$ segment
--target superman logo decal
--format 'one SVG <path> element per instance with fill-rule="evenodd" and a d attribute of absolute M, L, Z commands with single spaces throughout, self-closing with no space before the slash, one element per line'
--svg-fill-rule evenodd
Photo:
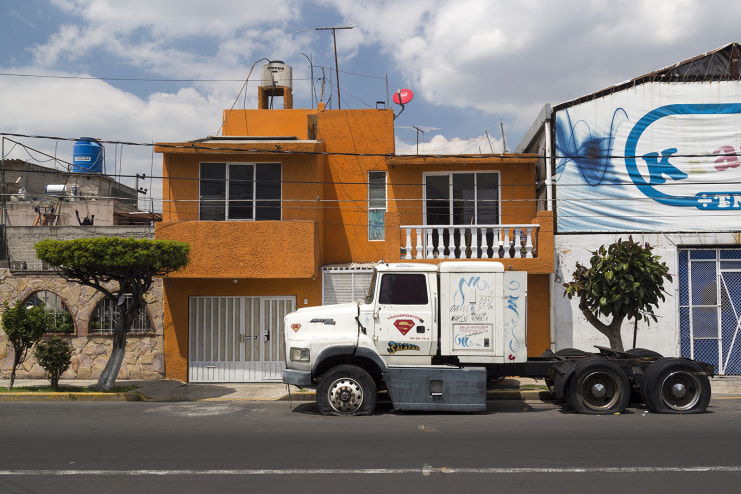
<path fill-rule="evenodd" d="M 398 319 L 393 322 L 394 327 L 396 327 L 402 335 L 406 335 L 415 325 L 414 321 L 407 319 Z"/>

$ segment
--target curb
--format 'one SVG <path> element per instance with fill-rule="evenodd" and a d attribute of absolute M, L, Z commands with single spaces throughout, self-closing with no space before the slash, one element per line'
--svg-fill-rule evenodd
<path fill-rule="evenodd" d="M 530 400 L 551 401 L 557 400 L 553 392 L 545 390 L 487 390 L 486 401 L 511 400 L 526 401 Z M 310 391 L 297 394 L 286 395 L 274 401 L 314 401 L 316 396 L 316 392 Z M 379 401 L 390 401 L 386 392 L 379 395 Z"/>
<path fill-rule="evenodd" d="M 49 392 L 40 393 L 34 392 L 16 392 L 0 393 L 0 401 L 133 401 L 156 402 L 185 402 L 208 401 L 284 401 L 309 402 L 316 400 L 316 393 L 312 391 L 284 395 L 273 399 L 258 398 L 238 399 L 223 398 L 219 399 L 210 398 L 206 399 L 190 398 L 150 398 L 137 391 L 131 391 L 122 393 L 117 393 Z M 552 401 L 556 399 L 551 391 L 537 390 L 489 390 L 487 394 L 486 401 L 505 400 L 529 400 Z M 387 395 L 380 399 L 390 401 Z"/>
<path fill-rule="evenodd" d="M 30 392 L 18 392 L 16 393 L 10 392 L 8 393 L 0 393 L 0 401 L 139 401 L 139 398 L 131 395 L 139 395 L 139 393 L 94 393 L 72 392 L 59 392 L 55 393 L 51 392 L 42 393 Z"/>

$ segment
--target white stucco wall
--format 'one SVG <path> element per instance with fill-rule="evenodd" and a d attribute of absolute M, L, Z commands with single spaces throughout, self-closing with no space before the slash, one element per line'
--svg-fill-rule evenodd
<path fill-rule="evenodd" d="M 714 233 L 690 233 L 632 234 L 633 240 L 642 243 L 648 242 L 654 249 L 653 253 L 662 257 L 673 277 L 672 283 L 665 283 L 666 300 L 655 312 L 658 322 L 639 321 L 636 346 L 654 350 L 666 356 L 680 356 L 678 253 L 678 247 L 714 248 L 723 247 L 728 248 L 741 247 L 741 233 Z M 577 262 L 589 266 L 590 253 L 603 245 L 608 245 L 620 238 L 628 238 L 628 233 L 615 234 L 591 234 L 557 235 L 555 239 L 555 272 L 552 293 L 554 308 L 554 330 L 556 349 L 571 347 L 592 351 L 595 345 L 609 346 L 608 339 L 589 324 L 578 308 L 578 301 L 564 297 L 563 283 L 570 281 Z M 628 349 L 633 347 L 634 320 L 623 322 L 622 336 L 624 347 Z"/>

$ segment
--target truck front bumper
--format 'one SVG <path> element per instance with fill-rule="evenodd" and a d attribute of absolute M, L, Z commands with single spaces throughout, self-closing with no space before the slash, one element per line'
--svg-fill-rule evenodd
<path fill-rule="evenodd" d="M 283 383 L 298 386 L 309 386 L 313 385 L 313 383 L 310 371 L 305 371 L 290 369 L 283 369 Z"/>

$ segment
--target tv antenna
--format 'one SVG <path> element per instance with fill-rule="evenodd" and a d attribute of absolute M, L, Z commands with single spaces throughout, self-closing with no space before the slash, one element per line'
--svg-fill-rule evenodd
<path fill-rule="evenodd" d="M 435 127 L 413 126 L 409 126 L 407 127 L 396 127 L 399 128 L 405 128 L 414 129 L 416 132 L 416 154 L 419 155 L 419 139 L 420 133 L 423 134 L 423 144 L 424 142 L 424 134 L 431 131 L 440 129 Z"/>
<path fill-rule="evenodd" d="M 341 111 L 340 93 L 339 72 L 338 65 L 337 49 L 336 46 L 336 30 L 341 29 L 353 29 L 355 26 L 334 26 L 330 27 L 325 27 L 310 29 L 315 31 L 326 30 L 331 30 L 333 37 L 334 51 L 336 74 L 337 89 L 338 103 L 338 109 L 340 109 Z"/>

